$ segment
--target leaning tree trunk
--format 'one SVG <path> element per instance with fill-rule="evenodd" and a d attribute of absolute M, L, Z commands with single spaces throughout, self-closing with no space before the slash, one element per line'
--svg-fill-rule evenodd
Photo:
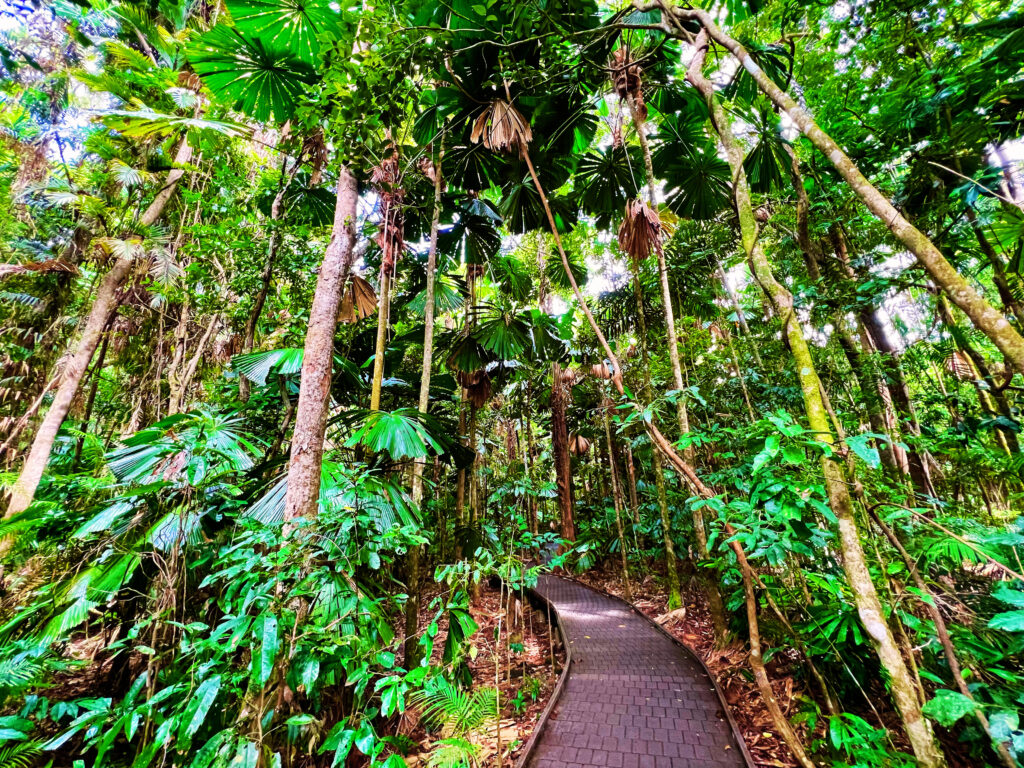
<path fill-rule="evenodd" d="M 442 190 L 443 186 L 441 165 L 443 145 L 435 168 L 434 205 L 426 270 L 426 294 L 424 316 L 424 340 L 418 408 L 421 413 L 427 413 L 429 405 L 429 395 L 434 343 L 435 291 L 437 252 Z M 405 633 L 404 656 L 406 668 L 410 670 L 419 665 L 421 659 L 418 641 L 418 618 L 420 602 L 420 564 L 422 547 L 416 546 L 410 548 L 406 562 L 406 575 L 408 598 L 405 608 Z M 414 504 L 418 509 L 423 501 L 425 458 L 416 460 L 413 467 L 412 498 Z"/>
<path fill-rule="evenodd" d="M 838 520 L 839 542 L 844 568 L 861 621 L 889 678 L 893 698 L 918 762 L 926 768 L 945 766 L 945 760 L 936 743 L 930 724 L 923 716 L 913 680 L 888 623 L 867 563 L 844 468 L 835 458 L 834 450 L 822 457 L 822 469 L 831 508 Z M 708 46 L 708 33 L 702 30 L 696 41 L 697 51 L 686 76 L 705 98 L 732 172 L 734 197 L 740 225 L 742 243 L 755 276 L 780 319 L 794 362 L 810 429 L 818 441 L 834 448 L 834 441 L 819 378 L 802 328 L 794 311 L 792 294 L 776 279 L 771 265 L 758 240 L 757 223 L 743 166 L 743 150 L 732 131 L 731 123 L 715 93 L 713 84 L 701 73 Z"/>
<path fill-rule="evenodd" d="M 681 39 L 687 39 L 689 35 L 683 24 L 697 20 L 709 37 L 726 48 L 752 77 L 758 86 L 787 117 L 792 120 L 831 163 L 865 205 L 918 260 L 943 292 L 965 312 L 975 326 L 985 334 L 1019 372 L 1024 373 L 1024 339 L 1000 311 L 995 308 L 960 275 L 931 240 L 907 220 L 877 188 L 873 186 L 839 145 L 819 127 L 810 114 L 768 77 L 740 43 L 721 30 L 708 12 L 700 9 L 686 9 L 670 6 L 663 0 L 648 4 L 635 1 L 634 7 L 646 9 L 660 8 Z"/>
<path fill-rule="evenodd" d="M 306 337 L 287 479 L 284 516 L 286 525 L 301 517 L 316 517 L 321 481 L 323 447 L 328 411 L 327 406 L 332 375 L 333 342 L 343 288 L 347 281 L 352 262 L 358 194 L 355 176 L 343 165 L 339 172 L 333 230 L 318 276 Z"/>
<path fill-rule="evenodd" d="M 31 504 L 49 459 L 52 448 L 60 428 L 69 412 L 86 370 L 94 354 L 104 330 L 119 306 L 119 289 L 134 267 L 133 255 L 117 257 L 113 265 L 101 281 L 74 354 L 66 366 L 51 405 L 36 434 L 20 475 L 14 486 L 5 519 L 24 510 Z M 169 172 L 162 187 L 139 219 L 139 227 L 150 227 L 159 219 L 185 172 L 182 166 L 191 160 L 192 146 L 183 138 L 174 159 L 175 167 Z M 9 540 L 0 541 L 0 555 L 9 548 Z"/>

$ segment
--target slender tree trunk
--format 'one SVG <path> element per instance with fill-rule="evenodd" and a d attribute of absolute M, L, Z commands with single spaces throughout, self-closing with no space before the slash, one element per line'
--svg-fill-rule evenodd
<path fill-rule="evenodd" d="M 743 581 L 750 647 L 749 660 L 757 687 L 776 728 L 800 765 L 804 768 L 817 768 L 807 755 L 803 745 L 778 703 L 766 671 L 762 656 L 756 595 L 754 587 L 754 574 L 739 543 L 733 542 L 732 547 L 737 558 Z"/>
<path fill-rule="evenodd" d="M 192 357 L 181 375 L 176 396 L 172 396 L 168 409 L 168 415 L 174 415 L 180 412 L 188 401 L 188 391 L 207 346 L 214 333 L 217 329 L 221 319 L 219 314 L 215 314 L 211 319 L 203 335 L 198 342 Z"/>
<path fill-rule="evenodd" d="M 878 189 L 874 187 L 835 141 L 817 125 L 811 116 L 769 78 L 739 42 L 722 31 L 709 13 L 701 9 L 687 9 L 669 6 L 665 0 L 657 0 L 650 7 L 662 9 L 683 40 L 688 34 L 682 24 L 692 21 L 699 22 L 710 38 L 728 50 L 778 108 L 788 116 L 832 164 L 866 206 L 918 260 L 936 283 L 1005 356 L 1020 373 L 1024 374 L 1024 339 L 1008 320 L 960 275 L 931 240 L 909 222 Z M 645 7 L 641 3 L 635 2 L 636 7 Z"/>
<path fill-rule="evenodd" d="M 332 370 L 333 342 L 342 292 L 349 275 L 352 263 L 358 195 L 356 179 L 346 165 L 339 170 L 336 204 L 332 235 L 319 271 L 305 342 L 299 394 L 290 454 L 284 516 L 286 525 L 301 517 L 313 518 L 317 515 L 321 478 L 323 447 L 326 427 Z"/>
<path fill-rule="evenodd" d="M 629 480 L 628 488 L 630 504 L 630 508 L 634 525 L 639 525 L 639 506 L 635 465 L 631 448 L 627 441 L 626 449 L 624 459 L 627 476 Z"/>
<path fill-rule="evenodd" d="M 551 416 L 551 431 L 552 451 L 554 459 L 561 525 L 561 536 L 569 541 L 576 541 L 576 536 L 571 478 L 571 465 L 568 444 L 568 434 L 566 418 L 566 387 L 562 380 L 563 368 L 556 362 L 551 365 L 552 385 L 550 402 Z"/>
<path fill-rule="evenodd" d="M 944 296 L 939 294 L 937 301 L 940 318 L 947 327 L 958 349 L 969 358 L 980 379 L 988 384 L 988 391 L 977 378 L 974 382 L 981 407 L 993 415 L 1002 416 L 1011 421 L 1015 418 L 1005 394 L 997 389 L 997 384 L 984 358 L 959 329 L 950 307 Z M 1012 455 L 1020 452 L 1020 447 L 1015 433 L 1011 430 L 995 429 L 995 435 L 1003 450 L 1008 454 Z"/>
<path fill-rule="evenodd" d="M 244 329 L 241 354 L 251 353 L 255 346 L 256 331 L 271 288 L 278 247 L 280 242 L 280 234 L 278 224 L 281 218 L 283 200 L 300 166 L 300 157 L 296 158 L 290 170 L 287 169 L 288 158 L 286 154 L 282 159 L 281 178 L 278 190 L 271 205 L 270 214 L 270 230 L 266 254 L 261 275 L 260 289 L 258 291 Z M 242 402 L 248 401 L 250 390 L 249 381 L 243 376 L 239 376 L 239 397 Z"/>
<path fill-rule="evenodd" d="M 418 406 L 420 412 L 426 414 L 428 410 L 434 343 L 435 294 L 437 251 L 443 182 L 442 175 L 443 144 L 435 167 L 434 202 L 426 270 L 426 296 L 424 314 L 424 331 L 423 356 Z M 420 588 L 422 547 L 415 546 L 409 549 L 406 565 L 407 589 L 409 597 L 405 607 L 405 635 L 404 656 L 406 668 L 410 670 L 419 665 L 421 658 L 418 636 L 419 631 L 418 618 L 420 602 Z M 412 498 L 414 505 L 421 511 L 424 493 L 424 475 L 426 458 L 416 460 L 413 467 Z"/>
<path fill-rule="evenodd" d="M 535 475 L 534 466 L 534 444 L 531 419 L 531 389 L 527 381 L 526 394 L 526 406 L 523 416 L 523 427 L 526 438 L 526 459 L 529 482 L 532 490 Z M 538 513 L 538 505 L 536 496 L 532 493 L 529 498 L 529 524 L 531 533 L 537 535 L 539 530 Z"/>
<path fill-rule="evenodd" d="M 49 459 L 53 444 L 80 386 L 83 377 L 105 329 L 119 306 L 118 291 L 134 266 L 134 257 L 118 257 L 101 281 L 74 354 L 67 364 L 52 403 L 37 432 L 21 473 L 13 489 L 10 503 L 5 514 L 5 519 L 24 510 L 31 504 Z M 185 171 L 178 166 L 168 173 L 163 185 L 138 221 L 140 227 L 151 227 L 159 218 L 173 195 Z M 174 158 L 175 165 L 182 166 L 191 159 L 192 147 L 183 139 Z M 0 542 L 0 556 L 9 549 L 9 538 Z"/>
<path fill-rule="evenodd" d="M 381 287 L 379 300 L 378 319 L 371 393 L 370 411 L 378 411 L 380 407 L 390 311 L 391 270 L 385 265 L 381 274 Z"/>
<path fill-rule="evenodd" d="M 916 758 L 926 768 L 945 766 L 945 760 L 935 741 L 930 724 L 922 714 L 913 679 L 885 617 L 879 595 L 871 578 L 844 470 L 833 454 L 822 456 L 822 469 L 831 508 L 838 520 L 839 541 L 844 567 L 862 623 L 889 678 L 891 691 Z M 784 334 L 792 353 L 810 430 L 820 442 L 833 447 L 834 440 L 813 359 L 794 309 L 792 295 L 775 277 L 771 265 L 758 240 L 757 224 L 743 167 L 743 150 L 732 131 L 731 123 L 714 92 L 714 87 L 702 72 L 708 45 L 708 32 L 702 31 L 696 41 L 697 51 L 686 76 L 705 98 L 732 172 L 733 188 L 743 245 L 754 274 L 780 319 Z"/>
<path fill-rule="evenodd" d="M 720 260 L 716 257 L 715 262 L 717 275 L 722 286 L 727 295 L 737 317 L 737 321 L 745 337 L 749 343 L 752 337 L 751 332 L 746 320 L 744 312 L 736 294 L 729 283 L 728 278 L 722 265 Z M 764 365 L 757 348 L 755 344 L 750 343 L 750 349 L 759 368 L 763 368 Z"/>
<path fill-rule="evenodd" d="M 685 388 L 678 346 L 667 263 L 662 243 L 658 243 L 655 247 L 659 270 L 659 277 L 666 327 L 667 343 L 674 386 L 678 393 L 676 402 L 677 416 L 680 433 L 684 435 L 691 431 L 684 393 Z M 652 210 L 657 210 L 657 200 L 652 158 L 644 123 L 635 98 L 630 96 L 628 100 L 635 128 L 642 151 L 647 176 L 649 203 Z M 724 644 L 728 634 L 722 599 L 715 585 L 701 573 L 698 580 L 708 600 L 713 618 L 716 640 L 719 645 Z M 706 561 L 709 555 L 702 507 L 691 511 L 699 561 Z M 670 611 L 682 603 L 681 596 L 676 595 L 676 600 L 672 599 L 672 591 L 674 563 L 669 563 Z M 684 457 L 689 462 L 693 462 L 693 450 L 689 447 L 684 450 Z M 666 539 L 671 538 L 670 526 L 666 533 Z M 664 509 L 662 513 L 663 523 L 666 517 Z"/>
<path fill-rule="evenodd" d="M 104 335 L 97 359 L 93 367 L 89 392 L 83 416 L 81 430 L 83 434 L 77 441 L 71 467 L 72 472 L 76 472 L 84 446 L 85 435 L 88 431 L 89 424 L 104 365 L 109 342 L 109 329 Z"/>
<path fill-rule="evenodd" d="M 608 409 L 613 405 L 610 399 L 602 404 L 602 417 L 605 435 L 607 443 L 608 461 L 612 488 L 613 504 L 615 512 L 617 534 L 620 548 L 621 562 L 625 593 L 625 598 L 628 602 L 632 602 L 632 592 L 629 575 L 627 545 L 622 518 L 622 497 L 618 481 L 614 457 L 614 447 L 609 422 Z"/>
<path fill-rule="evenodd" d="M 652 454 L 652 468 L 655 475 L 656 494 L 662 531 L 663 545 L 665 549 L 666 578 L 669 591 L 668 610 L 674 610 L 681 607 L 682 603 L 674 541 L 672 537 L 670 512 L 668 507 L 667 494 L 664 476 L 662 458 L 656 449 Z M 654 398 L 651 380 L 646 321 L 638 264 L 633 264 L 633 284 L 637 310 L 638 339 L 641 352 L 642 379 L 645 400 L 652 402 Z"/>

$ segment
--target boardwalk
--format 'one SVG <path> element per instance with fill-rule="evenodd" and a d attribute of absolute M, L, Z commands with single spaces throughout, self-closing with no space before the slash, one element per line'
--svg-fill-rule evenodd
<path fill-rule="evenodd" d="M 571 649 L 572 666 L 563 691 L 532 752 L 526 768 L 552 768 L 602 766 L 613 768 L 742 768 L 746 764 L 710 678 L 697 661 L 622 602 L 600 594 L 577 583 L 543 575 L 536 591 L 551 601 L 558 614 Z"/>

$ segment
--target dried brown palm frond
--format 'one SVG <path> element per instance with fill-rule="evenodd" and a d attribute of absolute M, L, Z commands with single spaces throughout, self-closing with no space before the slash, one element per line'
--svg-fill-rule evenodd
<path fill-rule="evenodd" d="M 614 51 L 608 63 L 609 76 L 620 99 L 626 100 L 630 98 L 634 100 L 641 120 L 647 120 L 648 112 L 643 96 L 642 81 L 643 69 L 634 59 L 631 51 L 627 46 Z"/>
<path fill-rule="evenodd" d="M 532 131 L 528 122 L 512 105 L 501 99 L 495 99 L 487 106 L 474 123 L 471 135 L 471 142 L 478 143 L 482 140 L 485 148 L 495 151 L 518 155 L 523 151 L 532 140 Z"/>
<path fill-rule="evenodd" d="M 610 379 L 612 376 L 612 370 L 608 364 L 604 362 L 592 365 L 590 369 L 591 376 L 595 378 L 606 380 Z"/>
<path fill-rule="evenodd" d="M 213 357 L 215 361 L 221 364 L 226 364 L 230 361 L 232 357 L 240 353 L 242 348 L 242 339 L 240 334 L 235 333 L 221 332 L 214 341 L 213 348 Z"/>
<path fill-rule="evenodd" d="M 186 88 L 196 93 L 200 92 L 202 88 L 202 81 L 200 77 L 192 71 L 186 70 L 181 70 L 178 74 L 178 85 L 183 88 Z"/>
<path fill-rule="evenodd" d="M 312 187 L 321 183 L 322 179 L 322 172 L 328 161 L 328 152 L 322 128 L 318 126 L 314 131 L 305 138 L 302 145 L 301 154 L 308 158 L 312 169 L 309 183 Z"/>
<path fill-rule="evenodd" d="M 382 251 L 382 271 L 392 273 L 395 265 L 404 248 L 404 213 L 402 203 L 404 192 L 401 186 L 401 171 L 397 147 L 372 170 L 371 179 L 379 197 L 381 209 L 381 219 L 376 240 Z"/>
<path fill-rule="evenodd" d="M 485 369 L 469 372 L 457 372 L 456 377 L 459 384 L 466 390 L 467 396 L 474 407 L 482 408 L 491 397 L 492 391 L 490 376 Z"/>
<path fill-rule="evenodd" d="M 653 250 L 661 248 L 662 226 L 659 214 L 640 198 L 626 202 L 624 218 L 618 232 L 618 242 L 621 249 L 635 260 L 641 260 L 647 258 Z"/>
<path fill-rule="evenodd" d="M 378 306 L 378 298 L 371 285 L 360 276 L 352 275 L 344 291 L 338 317 L 338 321 L 342 323 L 356 323 L 374 313 Z"/>
<path fill-rule="evenodd" d="M 32 272 L 42 273 L 45 272 L 67 272 L 77 274 L 78 272 L 77 267 L 60 258 L 36 262 L 29 262 L 17 264 L 9 263 L 0 263 L 0 278 L 8 275 L 21 274 Z"/>
<path fill-rule="evenodd" d="M 959 350 L 954 350 L 947 358 L 945 362 L 946 370 L 958 380 L 963 381 L 968 381 L 976 378 L 973 366 L 967 356 Z"/>
<path fill-rule="evenodd" d="M 576 456 L 581 456 L 587 453 L 591 444 L 590 440 L 577 433 L 570 434 L 568 446 L 570 453 Z"/>
<path fill-rule="evenodd" d="M 561 379 L 563 384 L 570 386 L 574 385 L 578 379 L 578 371 L 571 368 L 563 368 L 561 374 Z"/>

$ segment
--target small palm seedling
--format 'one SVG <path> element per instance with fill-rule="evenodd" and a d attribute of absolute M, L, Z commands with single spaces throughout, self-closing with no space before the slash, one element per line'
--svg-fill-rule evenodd
<path fill-rule="evenodd" d="M 435 745 L 428 759 L 431 768 L 469 768 L 479 765 L 480 746 L 479 739 L 498 718 L 498 692 L 491 688 L 483 688 L 471 693 L 462 690 L 443 678 L 437 678 L 431 685 L 410 697 L 411 703 L 421 708 L 424 722 L 431 728 L 439 730 L 441 737 Z"/>

